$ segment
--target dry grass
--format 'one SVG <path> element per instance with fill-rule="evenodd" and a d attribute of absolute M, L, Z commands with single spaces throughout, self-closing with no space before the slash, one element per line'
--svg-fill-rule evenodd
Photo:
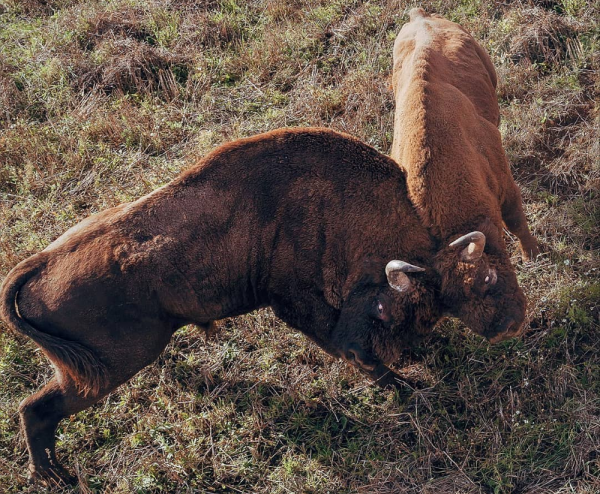
<path fill-rule="evenodd" d="M 516 10 L 507 16 L 506 22 L 514 25 L 516 29 L 512 32 L 506 41 L 511 58 L 516 61 L 526 59 L 533 63 L 553 64 L 559 62 L 563 62 L 568 58 L 578 57 L 579 47 L 577 35 L 585 27 L 573 18 L 560 15 L 554 11 L 541 7 L 534 7 Z"/>
<path fill-rule="evenodd" d="M 529 297 L 528 330 L 522 339 L 492 346 L 451 321 L 442 324 L 432 336 L 403 354 L 398 366 L 414 386 L 397 393 L 374 388 L 344 364 L 333 360 L 264 310 L 224 322 L 218 336 L 208 341 L 193 327 L 180 330 L 160 359 L 102 402 L 60 424 L 58 452 L 81 479 L 80 492 L 434 493 L 600 493 L 600 227 L 600 5 L 580 0 L 490 2 L 486 0 L 430 0 L 421 5 L 459 22 L 473 33 L 489 51 L 498 70 L 504 144 L 522 192 L 532 228 L 544 245 L 544 255 L 534 263 L 523 264 L 510 240 L 521 285 Z M 92 213 L 142 195 L 170 180 L 189 162 L 225 141 L 283 126 L 322 125 L 349 132 L 387 153 L 391 144 L 393 99 L 389 88 L 392 42 L 413 4 L 405 1 L 321 0 L 216 0 L 16 1 L 4 0 L 0 6 L 0 273 L 4 276 L 18 261 L 38 251 L 72 225 Z M 26 485 L 26 452 L 16 413 L 18 403 L 49 379 L 52 369 L 29 341 L 0 332 L 0 484 L 4 493 L 41 492 Z"/>

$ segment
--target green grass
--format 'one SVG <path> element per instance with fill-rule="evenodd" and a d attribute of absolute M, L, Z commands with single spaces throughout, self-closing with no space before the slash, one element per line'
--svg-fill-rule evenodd
<path fill-rule="evenodd" d="M 521 264 L 513 239 L 509 240 L 520 282 L 529 298 L 528 328 L 524 338 L 491 346 L 452 320 L 444 323 L 417 347 L 406 352 L 397 368 L 417 384 L 400 392 L 375 388 L 342 362 L 335 361 L 264 310 L 224 322 L 220 334 L 208 341 L 192 326 L 180 330 L 158 361 L 95 406 L 60 423 L 57 449 L 65 464 L 81 478 L 80 492 L 132 493 L 171 492 L 350 493 L 600 493 L 600 227 L 600 113 L 600 5 L 578 0 L 504 3 L 467 0 L 431 1 L 421 5 L 464 25 L 491 54 L 498 72 L 503 141 L 534 233 L 542 241 L 545 255 L 533 263 Z M 4 276 L 18 261 L 44 248 L 65 230 L 92 213 L 143 195 L 172 179 L 190 163 L 223 142 L 284 126 L 320 125 L 351 133 L 385 153 L 390 150 L 393 121 L 393 96 L 390 89 L 391 52 L 395 36 L 408 17 L 408 2 L 348 0 L 212 1 L 162 0 L 158 1 L 0 0 L 0 276 Z M 52 376 L 50 365 L 28 340 L 4 332 L 0 332 L 0 484 L 2 493 L 42 492 L 26 483 L 27 454 L 18 423 L 17 405 Z"/>

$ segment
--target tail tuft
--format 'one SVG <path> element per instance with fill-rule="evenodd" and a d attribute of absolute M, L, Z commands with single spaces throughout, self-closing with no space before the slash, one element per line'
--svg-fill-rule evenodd
<path fill-rule="evenodd" d="M 72 378 L 79 392 L 84 396 L 100 394 L 101 390 L 105 388 L 108 380 L 108 375 L 106 367 L 99 359 L 92 350 L 76 342 L 65 340 L 48 335 L 54 340 L 52 341 L 45 340 L 43 344 L 35 340 L 45 351 L 50 359 L 52 361 Z"/>

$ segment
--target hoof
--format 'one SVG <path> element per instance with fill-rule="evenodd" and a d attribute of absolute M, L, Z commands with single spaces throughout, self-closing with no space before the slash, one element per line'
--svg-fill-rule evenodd
<path fill-rule="evenodd" d="M 532 247 L 528 248 L 523 248 L 523 246 L 521 250 L 522 256 L 523 261 L 528 262 L 535 260 L 540 253 L 540 249 L 539 249 L 538 245 L 533 245 Z"/>
<path fill-rule="evenodd" d="M 61 467 L 56 467 L 45 470 L 30 468 L 29 485 L 42 485 L 49 488 L 59 488 L 77 485 L 78 481 L 77 477 L 73 476 L 65 469 Z"/>

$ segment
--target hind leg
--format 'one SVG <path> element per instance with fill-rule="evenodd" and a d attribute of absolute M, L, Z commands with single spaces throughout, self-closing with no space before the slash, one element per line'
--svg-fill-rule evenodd
<path fill-rule="evenodd" d="M 519 238 L 523 259 L 528 261 L 536 257 L 539 253 L 539 249 L 537 241 L 531 234 L 528 227 L 527 220 L 523 211 L 521 195 L 516 185 L 515 185 L 506 198 L 502 206 L 502 214 L 503 220 L 508 230 Z"/>
<path fill-rule="evenodd" d="M 50 486 L 62 483 L 74 483 L 76 479 L 70 475 L 59 463 L 56 457 L 55 446 L 55 433 L 60 420 L 70 415 L 78 412 L 90 406 L 113 389 L 104 390 L 101 394 L 84 397 L 80 395 L 71 381 L 61 385 L 56 377 L 55 377 L 39 391 L 22 402 L 19 408 L 22 430 L 25 437 L 30 458 L 29 462 L 30 480 L 34 482 L 40 482 Z"/>
<path fill-rule="evenodd" d="M 143 368 L 155 360 L 170 340 L 171 332 L 159 327 L 154 331 L 139 331 L 139 335 L 124 341 L 111 341 L 107 336 L 106 343 L 110 343 L 111 355 L 101 352 L 107 371 L 107 379 L 100 389 L 84 395 L 80 392 L 72 378 L 59 369 L 55 377 L 38 392 L 24 400 L 19 407 L 22 429 L 26 440 L 29 456 L 30 481 L 50 485 L 58 485 L 62 483 L 73 483 L 77 481 L 58 462 L 55 450 L 55 435 L 58 424 L 62 419 L 86 409 L 107 395 L 136 374 Z M 143 345 L 140 341 L 140 335 L 143 339 Z"/>

